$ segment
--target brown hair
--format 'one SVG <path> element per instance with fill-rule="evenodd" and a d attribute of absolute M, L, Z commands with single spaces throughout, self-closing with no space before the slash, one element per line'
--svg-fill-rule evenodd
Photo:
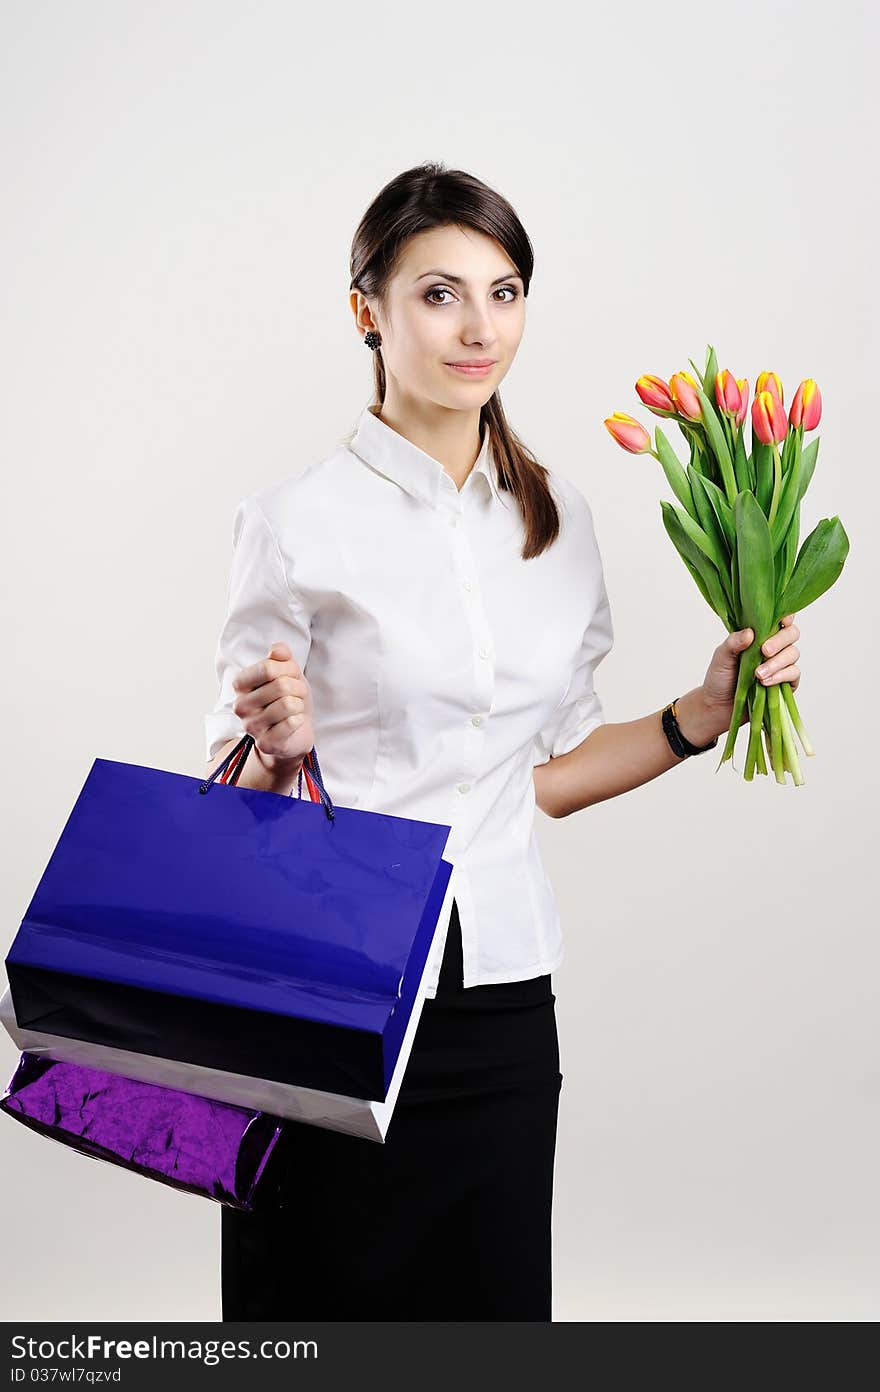
<path fill-rule="evenodd" d="M 441 163 L 427 162 L 403 171 L 383 187 L 364 213 L 353 239 L 350 258 L 351 288 L 382 303 L 405 243 L 415 233 L 447 225 L 467 226 L 486 234 L 500 242 L 523 279 L 524 295 L 528 293 L 534 262 L 533 248 L 523 225 L 509 202 L 474 176 L 457 169 L 447 170 Z M 537 556 L 556 540 L 560 527 L 559 513 L 547 480 L 547 472 L 516 434 L 506 419 L 498 391 L 481 407 L 480 430 L 488 429 L 490 445 L 498 470 L 500 488 L 515 497 L 525 524 L 524 560 Z M 372 352 L 376 406 L 385 402 L 386 379 L 381 347 Z"/>

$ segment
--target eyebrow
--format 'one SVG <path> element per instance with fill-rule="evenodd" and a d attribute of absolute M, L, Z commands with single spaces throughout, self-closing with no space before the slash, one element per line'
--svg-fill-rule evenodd
<path fill-rule="evenodd" d="M 461 284 L 465 283 L 464 278 L 441 270 L 429 270 L 417 277 L 415 283 L 428 276 L 434 275 L 439 276 L 452 282 L 457 284 Z M 493 286 L 510 279 L 523 279 L 516 271 L 511 271 L 501 276 L 491 282 Z"/>

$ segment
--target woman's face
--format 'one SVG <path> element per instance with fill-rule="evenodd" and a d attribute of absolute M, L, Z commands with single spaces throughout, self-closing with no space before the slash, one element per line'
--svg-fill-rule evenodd
<path fill-rule="evenodd" d="M 446 226 L 415 234 L 405 246 L 397 271 L 389 283 L 384 307 L 365 300 L 359 291 L 351 294 L 360 336 L 372 327 L 379 331 L 384 365 L 389 384 L 404 398 L 425 399 L 452 409 L 475 409 L 490 399 L 511 366 L 525 327 L 524 283 L 499 242 L 481 232 L 458 226 Z M 448 363 L 488 359 L 494 360 L 486 375 L 472 375 L 454 370 Z"/>

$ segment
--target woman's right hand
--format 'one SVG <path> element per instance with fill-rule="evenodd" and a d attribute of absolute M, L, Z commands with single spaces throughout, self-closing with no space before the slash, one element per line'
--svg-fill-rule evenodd
<path fill-rule="evenodd" d="M 242 720 L 246 732 L 254 737 L 256 750 L 274 761 L 291 761 L 299 765 L 314 745 L 311 690 L 309 684 L 286 643 L 278 642 L 272 646 L 266 659 L 237 672 L 232 684 L 239 694 L 233 703 L 232 710 Z"/>

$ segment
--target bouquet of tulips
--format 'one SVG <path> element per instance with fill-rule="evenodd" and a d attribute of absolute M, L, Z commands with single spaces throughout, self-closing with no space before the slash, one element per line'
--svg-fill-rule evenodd
<path fill-rule="evenodd" d="M 755 677 L 763 642 L 778 629 L 782 616 L 802 610 L 832 586 L 841 572 L 850 544 L 838 516 L 822 519 L 798 549 L 801 503 L 815 468 L 819 438 L 803 448 L 804 432 L 816 429 L 821 415 L 821 396 L 815 380 L 801 381 L 786 418 L 781 381 L 773 371 L 759 374 L 751 410 L 752 448 L 747 453 L 744 432 L 749 383 L 718 369 L 714 349 L 709 345 L 704 374 L 675 373 L 668 383 L 654 374 L 640 377 L 635 388 L 640 400 L 654 415 L 674 419 L 688 444 L 690 457 L 686 470 L 658 425 L 653 449 L 648 431 L 631 416 L 616 412 L 604 422 L 614 439 L 629 453 L 649 453 L 659 461 L 680 507 L 661 500 L 665 529 L 704 598 L 732 632 L 751 627 L 755 641 L 741 654 L 730 727 L 717 770 L 731 757 L 748 707 L 749 736 L 744 778 L 768 772 L 761 735 L 777 782 L 785 783 L 788 770 L 796 786 L 804 784 L 793 732 L 797 733 L 806 756 L 814 755 L 789 682 L 764 687 Z"/>

